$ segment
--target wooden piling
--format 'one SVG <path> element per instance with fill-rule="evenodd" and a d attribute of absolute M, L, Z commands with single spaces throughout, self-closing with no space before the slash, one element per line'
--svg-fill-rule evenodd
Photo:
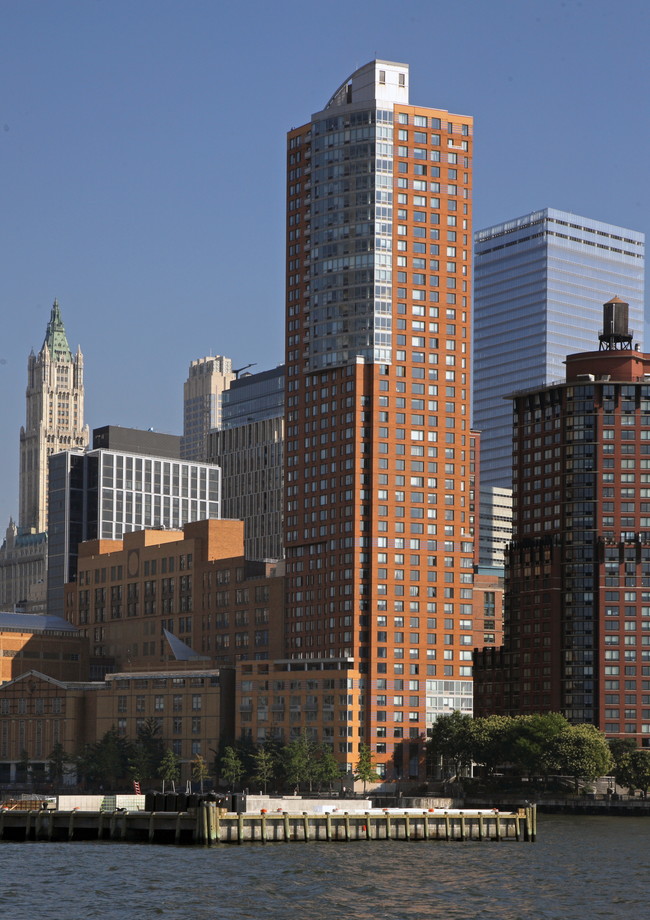
<path fill-rule="evenodd" d="M 207 820 L 207 807 L 206 803 L 201 803 L 200 807 L 201 821 L 201 842 L 205 845 L 209 845 L 208 831 Z"/>
<path fill-rule="evenodd" d="M 217 822 L 217 808 L 212 802 L 208 806 L 208 828 L 209 846 L 216 842 L 217 828 L 216 826 Z"/>

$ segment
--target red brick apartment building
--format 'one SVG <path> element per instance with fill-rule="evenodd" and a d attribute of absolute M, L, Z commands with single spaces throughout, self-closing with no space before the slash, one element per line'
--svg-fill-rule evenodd
<path fill-rule="evenodd" d="M 640 746 L 650 745 L 650 356 L 636 351 L 627 327 L 627 304 L 615 298 L 604 305 L 604 330 L 599 337 L 601 350 L 567 356 L 565 382 L 513 394 L 514 496 L 514 535 L 507 559 L 504 647 L 477 653 L 477 712 L 502 712 L 510 714 L 561 711 L 574 723 L 591 722 L 611 736 L 633 737 Z"/>
<path fill-rule="evenodd" d="M 287 155 L 287 246 L 285 519 L 287 655 L 293 659 L 350 659 L 355 663 L 363 704 L 350 708 L 347 750 L 339 750 L 343 765 L 355 764 L 360 743 L 369 743 L 383 773 L 417 777 L 426 730 L 439 713 L 472 705 L 472 568 L 474 529 L 470 507 L 470 331 L 472 224 L 472 118 L 410 104 L 408 65 L 374 60 L 351 75 L 308 123 L 289 132 Z"/>

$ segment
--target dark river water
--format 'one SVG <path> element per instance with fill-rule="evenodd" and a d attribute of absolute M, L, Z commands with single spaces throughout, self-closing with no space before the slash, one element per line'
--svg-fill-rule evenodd
<path fill-rule="evenodd" d="M 537 843 L 411 841 L 226 845 L 210 849 L 111 843 L 0 843 L 0 918 L 8 920 L 115 920 L 163 917 L 167 920 L 324 920 L 477 920 L 481 918 L 553 920 L 587 920 L 650 917 L 650 818 L 559 817 L 539 815 Z"/>

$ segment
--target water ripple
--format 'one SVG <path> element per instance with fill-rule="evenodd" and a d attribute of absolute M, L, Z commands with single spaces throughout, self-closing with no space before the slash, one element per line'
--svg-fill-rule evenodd
<path fill-rule="evenodd" d="M 643 915 L 647 906 L 646 881 L 650 861 L 647 854 L 650 820 L 641 818 L 562 818 L 539 816 L 539 841 L 533 845 L 520 843 L 373 842 L 232 846 L 201 849 L 108 843 L 0 843 L 0 917 L 10 920 L 122 920 L 127 917 L 175 920 L 269 920 L 361 920 L 564 920 L 568 917 L 621 920 Z"/>

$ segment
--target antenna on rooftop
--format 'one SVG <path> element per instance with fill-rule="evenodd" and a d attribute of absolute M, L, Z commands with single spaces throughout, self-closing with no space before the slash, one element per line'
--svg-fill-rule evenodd
<path fill-rule="evenodd" d="M 256 362 L 253 362 L 239 369 L 237 369 L 233 370 L 236 379 L 240 379 L 239 378 L 240 373 L 249 368 L 253 366 L 256 366 Z"/>

